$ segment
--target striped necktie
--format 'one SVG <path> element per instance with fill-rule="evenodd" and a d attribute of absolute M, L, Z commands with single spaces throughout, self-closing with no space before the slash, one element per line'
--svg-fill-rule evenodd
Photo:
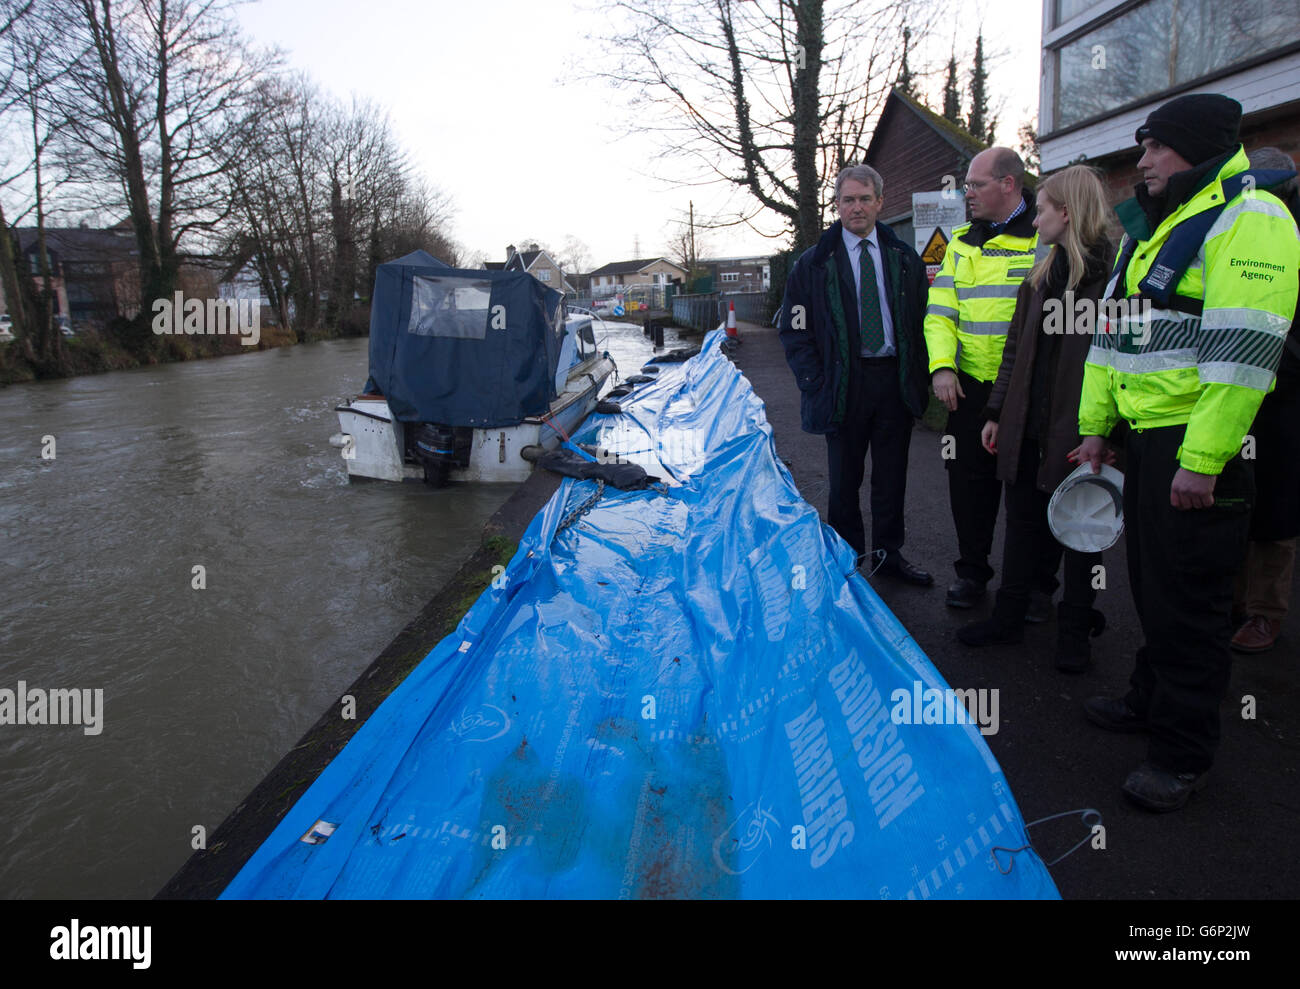
<path fill-rule="evenodd" d="M 867 354 L 877 354 L 885 345 L 884 330 L 874 264 L 868 245 L 868 240 L 864 238 L 860 243 L 861 252 L 860 281 L 861 339 L 863 352 Z"/>

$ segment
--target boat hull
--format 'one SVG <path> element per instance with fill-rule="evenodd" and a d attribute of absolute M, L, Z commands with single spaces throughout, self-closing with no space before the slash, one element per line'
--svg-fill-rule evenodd
<path fill-rule="evenodd" d="M 467 467 L 451 466 L 448 480 L 493 483 L 519 483 L 528 477 L 534 466 L 520 454 L 527 446 L 555 447 L 578 427 L 594 407 L 605 384 L 615 369 L 612 359 L 602 353 L 572 367 L 563 392 L 553 401 L 546 417 L 530 417 L 515 426 L 473 430 L 469 463 Z M 341 431 L 330 442 L 340 448 L 350 479 L 361 478 L 395 481 L 424 479 L 424 467 L 406 454 L 405 424 L 394 419 L 385 399 L 375 396 L 361 396 L 336 409 Z"/>

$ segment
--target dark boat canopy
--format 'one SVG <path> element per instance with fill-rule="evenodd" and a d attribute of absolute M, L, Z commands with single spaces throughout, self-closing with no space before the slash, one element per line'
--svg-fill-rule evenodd
<path fill-rule="evenodd" d="M 377 267 L 371 310 L 368 390 L 381 392 L 397 420 L 483 428 L 515 425 L 528 416 L 545 414 L 556 394 L 555 382 L 563 325 L 562 295 L 523 272 L 453 269 L 421 250 Z"/>

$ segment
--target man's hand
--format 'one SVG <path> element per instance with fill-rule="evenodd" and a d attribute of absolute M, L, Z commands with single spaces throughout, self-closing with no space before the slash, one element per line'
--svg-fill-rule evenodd
<path fill-rule="evenodd" d="M 949 369 L 942 369 L 935 372 L 932 379 L 934 392 L 936 396 L 945 406 L 950 411 L 955 411 L 958 403 L 958 398 L 966 398 L 955 372 Z"/>
<path fill-rule="evenodd" d="M 1170 500 L 1172 506 L 1181 510 L 1208 508 L 1214 504 L 1213 490 L 1217 479 L 1217 475 L 1200 474 L 1180 467 L 1176 473 L 1171 485 Z"/>
<path fill-rule="evenodd" d="M 993 455 L 997 455 L 997 439 L 999 424 L 994 421 L 987 421 L 984 426 L 981 435 L 981 442 L 986 451 Z"/>
<path fill-rule="evenodd" d="M 1091 463 L 1093 474 L 1099 473 L 1102 463 L 1113 463 L 1116 458 L 1115 453 L 1107 448 L 1104 438 L 1100 436 L 1089 436 L 1083 438 L 1082 443 L 1067 454 L 1067 459 L 1077 465 L 1087 462 Z"/>

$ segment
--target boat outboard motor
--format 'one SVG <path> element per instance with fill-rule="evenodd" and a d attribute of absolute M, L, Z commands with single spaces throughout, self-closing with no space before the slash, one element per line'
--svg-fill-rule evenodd
<path fill-rule="evenodd" d="M 410 454 L 422 465 L 424 472 L 424 482 L 434 487 L 441 487 L 447 484 L 450 470 L 456 459 L 455 431 L 452 427 L 433 423 L 420 423 L 408 428 Z"/>

